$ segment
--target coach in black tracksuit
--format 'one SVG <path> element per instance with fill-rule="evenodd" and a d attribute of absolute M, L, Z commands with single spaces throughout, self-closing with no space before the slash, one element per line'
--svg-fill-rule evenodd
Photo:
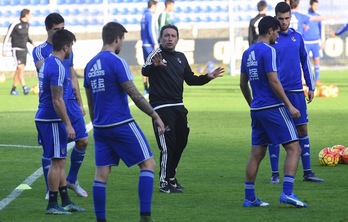
<path fill-rule="evenodd" d="M 155 127 L 154 130 L 160 151 L 160 191 L 166 193 L 182 193 L 183 186 L 178 183 L 175 177 L 176 169 L 178 165 L 183 151 L 186 146 L 188 140 L 189 130 L 187 119 L 188 112 L 183 103 L 183 84 L 184 80 L 188 85 L 204 85 L 214 78 L 222 76 L 223 68 L 219 67 L 209 74 L 197 76 L 193 73 L 184 54 L 180 52 L 174 51 L 179 38 L 178 28 L 173 25 L 167 25 L 161 28 L 160 37 L 161 44 L 159 48 L 150 53 L 142 69 L 142 75 L 149 77 L 149 99 L 152 106 L 160 116 L 163 122 L 168 128 L 164 135 L 159 135 Z"/>

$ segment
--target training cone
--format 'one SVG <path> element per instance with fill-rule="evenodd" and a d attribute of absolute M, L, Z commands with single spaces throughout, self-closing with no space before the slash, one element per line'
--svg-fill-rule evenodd
<path fill-rule="evenodd" d="M 28 190 L 32 188 L 28 185 L 26 184 L 21 184 L 15 189 L 20 190 Z"/>

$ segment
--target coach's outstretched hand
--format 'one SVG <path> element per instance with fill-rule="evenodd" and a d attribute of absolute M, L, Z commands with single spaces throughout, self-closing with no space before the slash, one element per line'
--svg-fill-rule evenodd
<path fill-rule="evenodd" d="M 154 66 L 158 67 L 156 66 L 165 66 L 167 65 L 163 63 L 162 54 L 160 53 L 156 53 L 152 58 L 152 64 L 153 62 Z"/>
<path fill-rule="evenodd" d="M 215 79 L 217 77 L 222 77 L 224 72 L 224 68 L 220 67 L 216 68 L 213 72 L 207 74 L 208 78 L 211 79 Z"/>

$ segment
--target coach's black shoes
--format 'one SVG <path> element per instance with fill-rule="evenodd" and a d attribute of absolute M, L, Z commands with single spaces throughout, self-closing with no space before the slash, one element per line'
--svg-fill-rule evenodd
<path fill-rule="evenodd" d="M 176 178 L 170 178 L 168 182 L 170 185 L 176 188 L 182 190 L 180 189 L 184 189 L 184 186 L 178 182 Z"/>
<path fill-rule="evenodd" d="M 166 193 L 170 194 L 168 193 L 183 193 L 183 191 L 177 187 L 174 186 L 167 182 L 162 182 L 160 185 L 160 189 L 159 187 L 160 192 Z"/>
<path fill-rule="evenodd" d="M 47 207 L 45 212 L 46 214 L 55 215 L 68 215 L 72 214 L 72 213 L 57 205 L 53 206 L 49 206 Z"/>

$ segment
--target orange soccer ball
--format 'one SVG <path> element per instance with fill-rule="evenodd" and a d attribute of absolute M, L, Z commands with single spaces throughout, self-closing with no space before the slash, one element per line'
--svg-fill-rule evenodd
<path fill-rule="evenodd" d="M 339 92 L 338 87 L 334 85 L 330 85 L 329 88 L 329 89 L 330 94 L 329 92 L 330 95 L 328 96 L 333 97 L 337 97 Z"/>
<path fill-rule="evenodd" d="M 330 96 L 330 87 L 323 85 L 319 87 L 318 92 L 319 97 L 324 97 L 326 98 Z"/>
<path fill-rule="evenodd" d="M 335 145 L 331 148 L 337 150 L 338 150 L 339 154 L 340 154 L 340 158 L 338 163 L 344 163 L 342 156 L 344 152 L 346 149 L 347 148 L 343 145 Z M 348 159 L 347 160 L 348 162 Z"/>
<path fill-rule="evenodd" d="M 348 164 L 348 149 L 345 149 L 342 154 L 341 157 L 341 161 L 342 159 L 343 163 Z"/>
<path fill-rule="evenodd" d="M 336 166 L 338 163 L 340 159 L 340 154 L 338 150 L 336 149 L 332 149 L 332 147 L 326 147 L 321 150 L 318 155 L 320 165 L 325 166 Z"/>

